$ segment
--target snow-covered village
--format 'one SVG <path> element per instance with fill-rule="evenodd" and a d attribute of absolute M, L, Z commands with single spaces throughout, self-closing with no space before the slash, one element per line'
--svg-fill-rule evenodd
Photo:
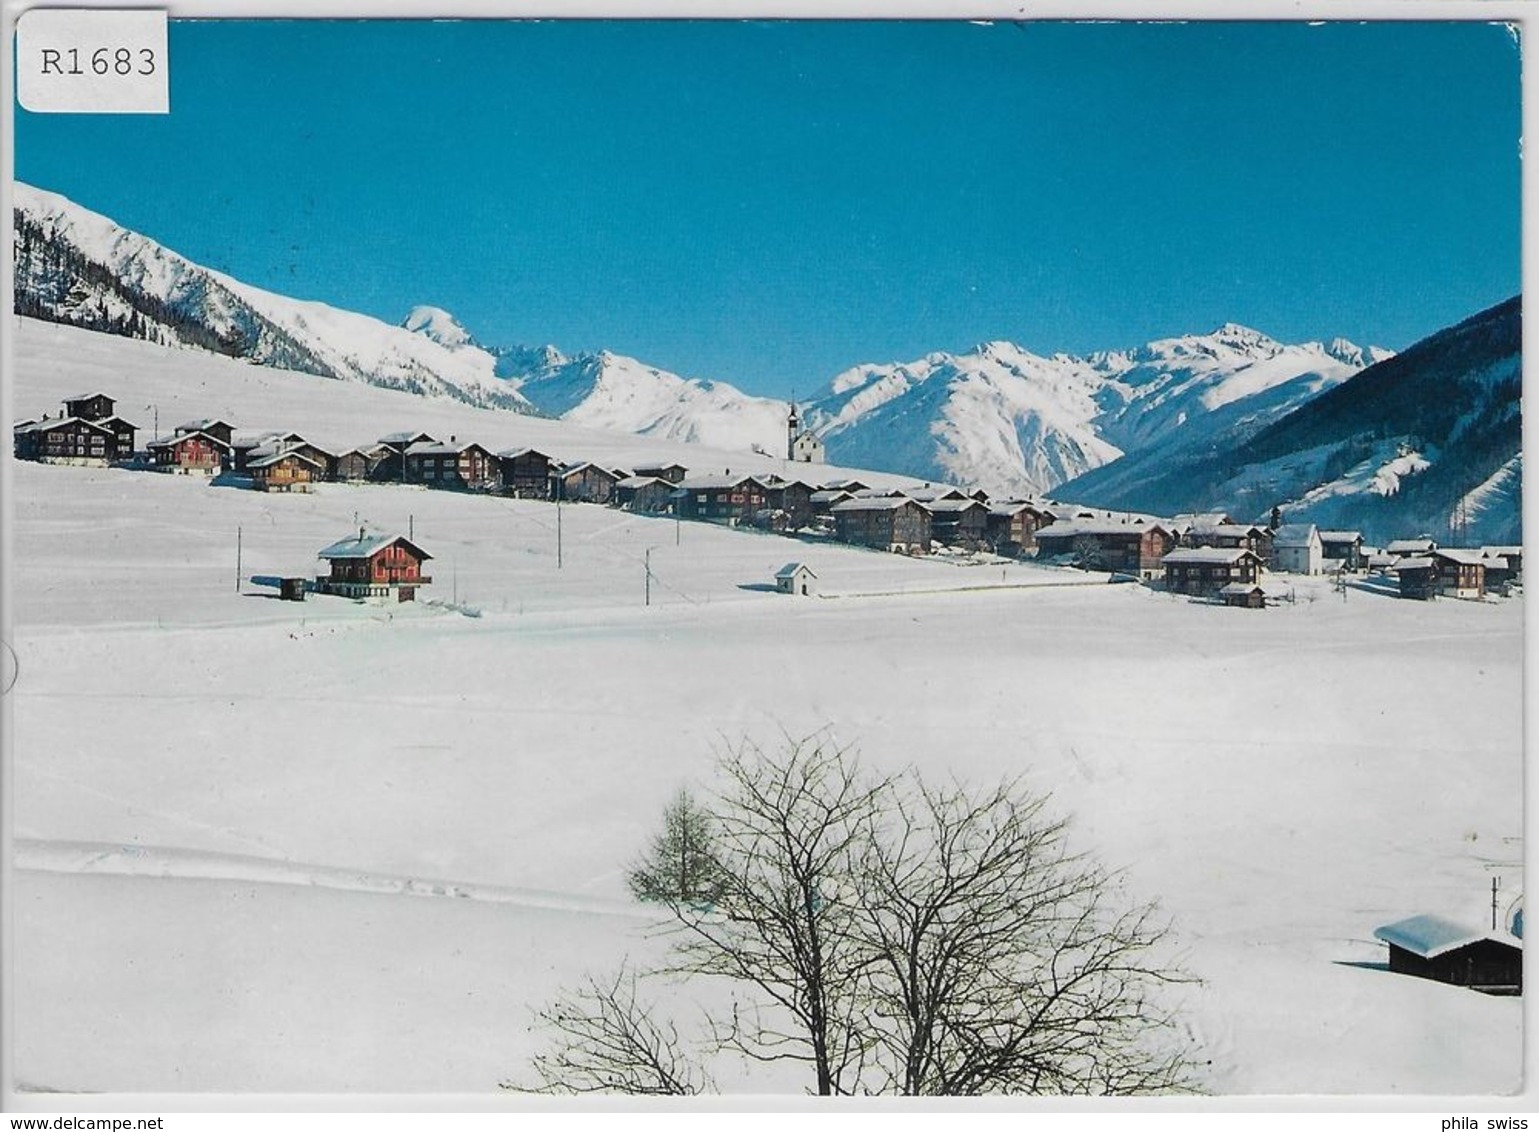
<path fill-rule="evenodd" d="M 1460 300 L 1408 336 L 1268 331 L 1221 319 L 1116 338 L 1051 333 L 891 352 L 778 384 L 697 379 L 605 347 L 514 346 L 479 313 L 413 301 L 394 316 L 206 250 L 42 176 L 50 121 L 21 136 L 9 201 L 16 309 L 7 331 L 7 686 L 12 794 L 9 1101 L 33 1109 L 87 1094 L 466 1094 L 517 1107 L 537 1095 L 627 1094 L 1108 1096 L 1504 1098 L 1523 1091 L 1524 651 L 1521 298 L 1512 286 Z"/>

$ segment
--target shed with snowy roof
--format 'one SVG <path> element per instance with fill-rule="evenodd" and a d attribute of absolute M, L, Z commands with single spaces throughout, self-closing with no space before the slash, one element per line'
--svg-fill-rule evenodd
<path fill-rule="evenodd" d="M 1502 932 L 1474 930 L 1438 915 L 1423 914 L 1377 928 L 1373 935 L 1389 947 L 1390 971 L 1500 994 L 1520 994 L 1522 987 L 1522 944 L 1517 937 Z"/>
<path fill-rule="evenodd" d="M 317 558 L 329 562 L 330 576 L 317 579 L 316 590 L 356 598 L 396 596 L 400 602 L 414 600 L 416 588 L 431 583 L 431 578 L 422 574 L 422 564 L 432 556 L 403 536 L 383 534 L 369 535 L 361 528 L 358 533 L 318 551 Z"/>
<path fill-rule="evenodd" d="M 783 566 L 775 575 L 775 584 L 778 592 L 803 596 L 815 596 L 817 592 L 817 575 L 805 564 L 798 562 L 791 562 Z"/>

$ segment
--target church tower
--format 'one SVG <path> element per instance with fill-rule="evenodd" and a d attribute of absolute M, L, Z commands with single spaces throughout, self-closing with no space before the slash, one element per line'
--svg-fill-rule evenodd
<path fill-rule="evenodd" d="M 786 456 L 787 460 L 794 460 L 796 456 L 796 442 L 800 432 L 800 420 L 794 400 L 789 402 L 790 409 L 787 424 L 788 431 Z"/>

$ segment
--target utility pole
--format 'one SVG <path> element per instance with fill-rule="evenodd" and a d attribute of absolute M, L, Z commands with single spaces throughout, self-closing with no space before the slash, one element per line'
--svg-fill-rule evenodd
<path fill-rule="evenodd" d="M 240 592 L 241 585 L 242 563 L 242 528 L 238 525 L 237 532 L 237 550 L 236 565 L 235 588 L 237 593 Z"/>
<path fill-rule="evenodd" d="M 556 512 L 557 522 L 556 526 L 557 542 L 557 561 L 558 571 L 562 568 L 563 564 L 562 543 L 562 502 L 561 497 L 558 493 L 556 500 Z"/>
<path fill-rule="evenodd" d="M 1492 880 L 1492 930 L 1495 931 L 1498 927 L 1498 891 L 1499 877 L 1493 875 Z"/>
<path fill-rule="evenodd" d="M 645 549 L 645 594 L 644 605 L 650 607 L 650 598 L 651 582 L 652 576 L 650 566 L 650 562 L 651 546 Z"/>

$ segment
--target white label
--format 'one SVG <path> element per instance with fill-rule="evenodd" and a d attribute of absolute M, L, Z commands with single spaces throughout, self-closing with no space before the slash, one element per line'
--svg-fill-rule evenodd
<path fill-rule="evenodd" d="M 167 15 L 164 10 L 31 9 L 21 14 L 16 24 L 17 92 L 20 104 L 28 111 L 47 113 L 169 113 Z"/>

